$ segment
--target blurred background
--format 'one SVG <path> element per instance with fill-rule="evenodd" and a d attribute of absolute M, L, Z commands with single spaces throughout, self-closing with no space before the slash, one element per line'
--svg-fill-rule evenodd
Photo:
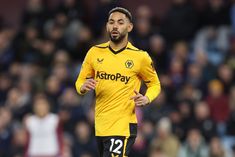
<path fill-rule="evenodd" d="M 75 91 L 74 84 L 86 53 L 91 46 L 108 40 L 105 30 L 105 24 L 109 10 L 116 6 L 124 6 L 132 12 L 134 19 L 134 29 L 130 36 L 130 40 L 136 47 L 148 51 L 154 62 L 162 85 L 162 91 L 158 98 L 145 108 L 136 108 L 139 124 L 139 132 L 130 157 L 235 157 L 235 83 L 234 79 L 235 63 L 235 2 L 231 0 L 134 0 L 9 0 L 0 2 L 0 157 L 26 157 L 33 147 L 40 153 L 36 157 L 50 157 L 45 153 L 40 155 L 43 144 L 38 146 L 31 146 L 30 140 L 48 136 L 52 133 L 58 135 L 51 139 L 40 140 L 46 145 L 54 140 L 53 146 L 55 149 L 51 150 L 52 145 L 47 146 L 48 151 L 55 151 L 58 157 L 98 157 L 94 133 L 94 94 L 90 93 L 82 98 Z M 40 134 L 33 134 L 36 127 Z M 48 128 L 53 128 L 51 133 Z"/>

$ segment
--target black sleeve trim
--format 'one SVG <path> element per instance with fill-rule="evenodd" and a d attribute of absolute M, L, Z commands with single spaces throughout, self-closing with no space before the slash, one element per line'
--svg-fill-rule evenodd
<path fill-rule="evenodd" d="M 127 47 L 126 49 L 134 51 L 142 51 L 143 53 L 143 50 L 138 49 L 134 49 Z"/>
<path fill-rule="evenodd" d="M 95 45 L 94 47 L 100 48 L 105 49 L 103 48 L 108 48 L 108 46 L 101 46 Z"/>

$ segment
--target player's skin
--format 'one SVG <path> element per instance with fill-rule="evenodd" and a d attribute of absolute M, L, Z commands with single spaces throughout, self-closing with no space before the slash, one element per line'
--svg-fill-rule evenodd
<path fill-rule="evenodd" d="M 108 34 L 109 34 L 110 40 L 110 47 L 115 50 L 118 50 L 126 46 L 128 42 L 128 33 L 132 30 L 133 26 L 133 25 L 130 21 L 126 16 L 125 14 L 118 12 L 113 12 L 109 17 L 108 21 L 106 25 L 106 29 Z M 130 98 L 130 99 L 134 101 L 136 106 L 144 106 L 149 103 L 149 101 L 148 97 L 144 96 L 135 90 L 133 92 L 135 95 Z M 94 78 L 90 78 L 85 81 L 80 90 L 82 93 L 89 92 L 87 91 L 94 90 L 98 82 L 99 81 L 92 79 Z"/>

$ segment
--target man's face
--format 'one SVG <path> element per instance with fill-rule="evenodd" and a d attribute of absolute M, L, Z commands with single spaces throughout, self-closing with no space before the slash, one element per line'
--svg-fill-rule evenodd
<path fill-rule="evenodd" d="M 106 28 L 109 35 L 111 41 L 115 43 L 117 43 L 121 42 L 132 29 L 133 27 L 132 23 L 129 20 L 126 16 L 125 14 L 118 12 L 113 12 L 109 17 L 107 24 L 106 23 Z"/>

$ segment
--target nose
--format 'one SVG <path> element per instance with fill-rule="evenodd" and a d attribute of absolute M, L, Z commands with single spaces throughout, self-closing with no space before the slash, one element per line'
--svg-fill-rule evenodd
<path fill-rule="evenodd" d="M 113 29 L 117 29 L 118 28 L 118 24 L 116 23 L 113 24 Z"/>

